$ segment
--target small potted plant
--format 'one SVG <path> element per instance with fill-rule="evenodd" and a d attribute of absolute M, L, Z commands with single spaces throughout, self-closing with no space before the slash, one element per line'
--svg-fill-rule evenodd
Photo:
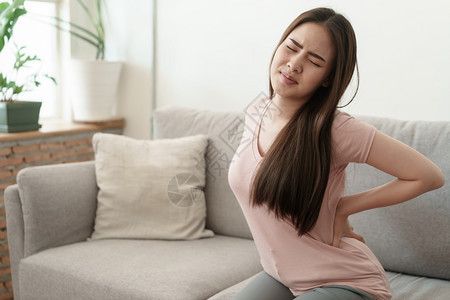
<path fill-rule="evenodd" d="M 56 17 L 54 26 L 63 31 L 69 33 L 96 48 L 96 55 L 95 60 L 84 60 L 74 59 L 70 60 L 68 69 L 66 74 L 70 83 L 70 93 L 73 118 L 75 121 L 86 122 L 95 122 L 107 120 L 114 117 L 114 111 L 116 100 L 116 93 L 122 66 L 122 62 L 105 61 L 105 34 L 102 17 L 104 5 L 102 0 L 92 0 L 93 13 L 89 8 L 82 0 L 77 0 L 77 2 L 88 17 L 94 29 L 90 30 L 73 22 Z"/>
<path fill-rule="evenodd" d="M 27 54 L 24 47 L 18 47 L 15 43 L 13 49 L 15 56 L 15 60 L 9 68 L 3 63 L 0 67 L 0 132 L 15 132 L 33 130 L 38 130 L 41 126 L 38 122 L 40 109 L 42 102 L 22 101 L 18 100 L 22 93 L 33 89 L 39 86 L 42 79 L 49 79 L 56 83 L 54 78 L 46 74 L 37 71 L 22 77 L 20 76 L 23 70 L 32 64 L 41 61 L 36 55 L 31 56 Z M 14 0 L 11 2 L 0 2 L 0 55 L 4 55 L 7 50 L 11 40 L 14 26 L 20 17 L 26 13 L 24 6 L 24 0 Z"/>

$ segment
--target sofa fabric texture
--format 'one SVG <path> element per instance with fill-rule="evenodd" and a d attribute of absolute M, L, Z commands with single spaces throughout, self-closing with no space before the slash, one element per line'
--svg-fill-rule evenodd
<path fill-rule="evenodd" d="M 376 209 L 351 216 L 350 220 L 355 229 L 365 237 L 368 245 L 386 269 L 417 275 L 446 279 L 450 280 L 450 267 L 446 268 L 442 266 L 450 266 L 450 243 L 449 239 L 450 201 L 449 197 L 450 193 L 448 180 L 450 179 L 450 122 L 401 121 L 383 118 L 364 117 L 363 120 L 373 125 L 380 130 L 405 143 L 422 153 L 439 166 L 444 173 L 447 182 L 444 187 L 424 194 L 407 202 L 394 206 Z M 386 183 L 394 178 L 367 165 L 360 165 L 356 164 L 347 168 L 347 194 L 356 193 Z"/>
<path fill-rule="evenodd" d="M 448 281 L 433 278 L 413 276 L 394 272 L 388 272 L 386 273 L 389 280 L 392 292 L 392 300 L 410 300 L 408 299 L 422 300 L 435 299 L 444 300 L 448 299 L 447 295 L 450 295 L 450 285 Z M 234 298 L 256 275 L 255 275 L 229 288 L 224 290 L 210 298 L 207 300 L 233 300 Z"/>
<path fill-rule="evenodd" d="M 252 277 L 262 271 L 258 255 L 242 212 L 228 185 L 227 172 L 242 132 L 244 112 L 212 111 L 173 107 L 158 109 L 154 115 L 155 139 L 187 137 L 200 134 L 208 137 L 205 172 L 206 228 L 215 232 L 215 237 L 192 240 L 103 239 L 86 241 L 93 233 L 98 191 L 94 162 L 26 168 L 18 176 L 18 184 L 8 187 L 5 192 L 5 203 L 15 299 L 180 299 L 193 300 L 206 299 L 217 300 L 232 299 Z M 448 180 L 444 187 L 399 205 L 369 211 L 352 216 L 351 222 L 357 232 L 361 233 L 387 272 L 394 300 L 448 299 L 450 292 L 449 246 L 450 208 Z M 450 122 L 403 121 L 373 117 L 359 117 L 359 119 L 373 125 L 380 130 L 414 147 L 441 167 L 447 179 L 450 175 Z M 366 165 L 351 165 L 347 168 L 347 193 L 353 193 L 387 182 L 391 178 Z"/>
<path fill-rule="evenodd" d="M 63 165 L 38 167 L 22 170 L 17 177 L 24 221 L 24 233 L 23 248 L 25 257 L 46 249 L 62 245 L 85 240 L 91 233 L 94 222 L 96 203 L 90 200 L 96 198 L 98 191 L 97 186 L 92 184 L 95 180 L 95 173 L 92 164 L 76 164 L 69 169 Z"/>
<path fill-rule="evenodd" d="M 207 136 L 199 135 L 174 139 L 146 140 L 138 140 L 120 135 L 97 133 L 93 137 L 93 145 L 95 153 L 96 181 L 99 189 L 94 231 L 90 239 L 119 238 L 150 239 L 195 239 L 213 236 L 213 231 L 205 229 L 206 208 L 204 192 L 205 182 L 205 153 L 208 143 Z"/>
<path fill-rule="evenodd" d="M 154 116 L 154 139 L 161 139 L 172 138 L 202 134 L 209 136 L 209 143 L 206 155 L 206 160 L 207 168 L 205 194 L 208 202 L 207 207 L 206 227 L 219 234 L 245 238 L 252 238 L 250 231 L 240 207 L 235 197 L 228 184 L 228 167 L 239 144 L 243 132 L 242 130 L 244 123 L 244 113 L 224 111 L 203 111 L 192 109 L 172 109 L 168 108 L 155 111 Z M 173 120 L 183 120 L 183 122 L 178 121 L 174 122 L 167 122 L 167 118 L 170 114 Z"/>
<path fill-rule="evenodd" d="M 251 240 L 220 236 L 210 238 L 187 241 L 135 240 L 122 240 L 108 239 L 85 242 L 50 249 L 24 259 L 20 265 L 21 281 L 21 299 L 50 300 L 75 299 L 93 300 L 102 299 L 118 300 L 129 299 L 206 299 L 214 295 L 216 291 L 222 290 L 260 271 L 257 252 Z"/>

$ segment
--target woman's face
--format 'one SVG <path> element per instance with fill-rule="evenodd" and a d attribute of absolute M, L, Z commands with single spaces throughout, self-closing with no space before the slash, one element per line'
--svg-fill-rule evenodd
<path fill-rule="evenodd" d="M 309 22 L 296 27 L 288 36 L 276 50 L 271 66 L 270 75 L 272 86 L 277 97 L 299 101 L 304 104 L 320 86 L 328 86 L 328 77 L 334 65 L 335 53 L 335 47 L 331 37 L 328 31 L 324 26 L 314 23 Z"/>

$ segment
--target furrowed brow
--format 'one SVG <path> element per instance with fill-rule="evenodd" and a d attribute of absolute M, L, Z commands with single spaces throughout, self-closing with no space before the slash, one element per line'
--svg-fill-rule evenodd
<path fill-rule="evenodd" d="M 326 62 L 326 60 L 321 56 L 316 53 L 308 51 L 310 52 L 307 53 L 314 57 L 318 59 L 324 61 L 322 62 Z M 303 49 L 303 46 L 293 39 L 291 38 L 289 38 L 294 45 L 302 49 Z"/>

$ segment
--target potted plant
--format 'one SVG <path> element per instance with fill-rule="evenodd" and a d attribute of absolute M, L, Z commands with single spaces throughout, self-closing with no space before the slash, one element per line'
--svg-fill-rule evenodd
<path fill-rule="evenodd" d="M 68 21 L 55 17 L 55 26 L 62 31 L 67 32 L 96 48 L 96 55 L 95 60 L 78 60 L 74 59 L 70 60 L 67 74 L 70 84 L 70 94 L 73 118 L 75 121 L 88 122 L 94 122 L 103 121 L 114 117 L 114 111 L 116 100 L 116 93 L 120 75 L 122 64 L 121 62 L 105 61 L 105 34 L 102 17 L 104 5 L 103 0 L 92 0 L 94 11 L 93 13 L 82 0 L 76 0 L 89 19 L 95 30 L 90 30 L 73 22 Z"/>
<path fill-rule="evenodd" d="M 39 86 L 43 78 L 49 79 L 56 83 L 54 78 L 38 71 L 30 73 L 25 77 L 21 77 L 21 72 L 31 64 L 40 61 L 39 57 L 28 55 L 25 51 L 26 47 L 19 47 L 14 43 L 14 48 L 15 60 L 9 70 L 4 63 L 0 66 L 0 132 L 15 132 L 33 130 L 38 130 L 41 126 L 38 122 L 40 109 L 42 102 L 21 101 L 17 100 L 22 93 L 33 89 Z M 14 26 L 20 17 L 26 13 L 24 6 L 24 0 L 14 0 L 11 2 L 4 2 L 0 3 L 0 55 L 5 54 L 12 36 Z"/>

